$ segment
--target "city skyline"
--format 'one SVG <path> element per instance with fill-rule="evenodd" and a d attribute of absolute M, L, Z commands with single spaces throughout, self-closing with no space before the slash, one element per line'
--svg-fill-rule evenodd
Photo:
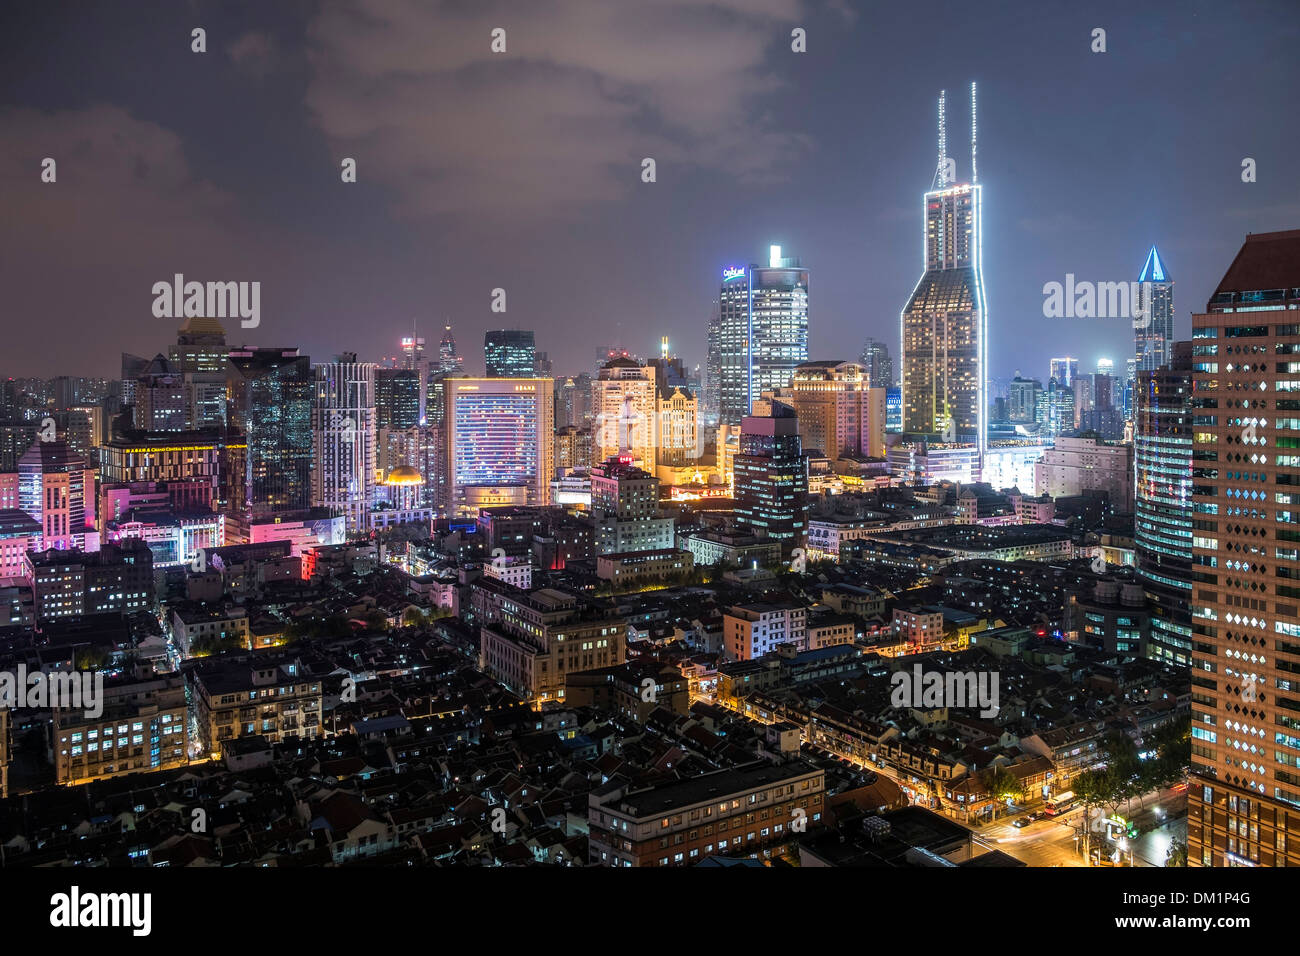
<path fill-rule="evenodd" d="M 1259 49 L 1296 38 L 1281 3 L 1260 3 L 1232 13 L 1205 6 L 1176 39 L 1161 45 L 1157 23 L 1118 10 L 1104 15 L 1110 45 L 1104 54 L 1089 50 L 1090 23 L 1051 13 L 1027 48 L 1010 16 L 949 12 L 959 28 L 925 40 L 956 60 L 940 75 L 910 73 L 862 112 L 856 102 L 898 55 L 887 49 L 877 67 L 859 66 L 850 52 L 866 38 L 862 18 L 835 7 L 781 0 L 760 15 L 735 4 L 721 62 L 706 67 L 697 45 L 714 13 L 688 3 L 679 19 L 641 14 L 650 35 L 681 51 L 666 67 L 629 74 L 562 41 L 578 15 L 561 3 L 550 26 L 525 13 L 505 55 L 489 60 L 487 14 L 440 13 L 438 42 L 426 52 L 402 49 L 397 12 L 343 43 L 350 11 L 252 16 L 239 9 L 165 12 L 122 49 L 89 43 L 98 13 L 53 39 L 38 16 L 9 33 L 2 109 L 15 142 L 0 170 L 4 192 L 15 200 L 0 272 L 17 315 L 70 314 L 88 288 L 104 318 L 77 340 L 47 339 L 36 322 L 19 322 L 4 375 L 113 375 L 117 350 L 153 355 L 179 322 L 152 317 L 150 289 L 178 272 L 206 281 L 258 281 L 262 284 L 261 326 L 229 329 L 231 345 L 296 348 L 313 358 L 348 350 L 375 361 L 413 326 L 432 344 L 449 323 L 467 343 L 493 328 L 531 328 L 559 374 L 584 370 L 588 349 L 573 332 L 592 323 L 633 351 L 650 355 L 663 334 L 691 366 L 705 362 L 705 323 L 722 268 L 761 257 L 770 244 L 794 250 L 817 278 L 809 320 L 809 358 L 852 360 L 870 336 L 898 349 L 896 322 L 915 269 L 914 196 L 927 185 L 916 159 L 931 149 L 935 94 L 973 76 L 984 90 L 983 182 L 994 217 L 986 224 L 990 378 L 1038 370 L 1063 350 L 1091 366 L 1097 355 L 1128 355 L 1133 332 L 1123 320 L 1042 318 L 1042 286 L 1071 274 L 1092 281 L 1132 281 L 1133 263 L 1155 244 L 1179 282 L 1180 303 L 1206 298 L 1215 267 L 1247 233 L 1286 228 L 1298 209 L 1283 171 L 1297 132 L 1265 121 L 1269 100 L 1249 91 L 1295 87 L 1296 64 Z M 460 80 L 472 105 L 501 110 L 496 65 L 513 81 L 535 74 L 539 106 L 595 110 L 590 121 L 613 140 L 547 156 L 544 135 L 509 110 L 495 123 L 476 122 L 439 95 Z M 347 78 L 372 70 L 382 94 L 402 61 L 411 66 L 445 122 L 460 121 L 465 144 L 450 152 L 428 121 L 387 100 L 359 101 Z M 1176 81 L 1159 67 L 1212 44 L 1216 61 L 1242 79 L 1223 90 L 1207 78 Z M 657 117 L 642 131 L 605 95 L 573 88 L 578 70 L 615 80 Z M 743 157 L 706 142 L 706 128 L 725 144 L 743 132 L 718 116 L 761 103 L 760 139 Z M 1189 150 L 1179 114 L 1193 106 L 1217 132 L 1214 150 Z M 1114 140 L 1161 143 L 1185 157 L 1176 170 L 1142 149 L 1116 159 L 1106 144 Z M 172 83 L 140 84 L 128 66 L 136 44 Z M 465 184 L 436 203 L 411 167 L 430 162 L 440 182 Z M 94 102 L 50 65 L 74 57 L 97 91 Z M 360 115 L 371 109 L 403 132 L 367 144 Z M 1170 106 L 1154 115 L 1125 104 L 1134 87 Z M 596 290 L 611 280 L 632 293 L 611 313 Z M 187 38 L 197 16 L 209 33 L 208 53 L 192 54 Z M 879 12 L 900 50 L 917 28 Z M 620 43 L 612 23 L 582 25 L 583 37 Z M 809 31 L 808 53 L 790 52 L 789 23 Z M 59 159 L 57 182 L 41 183 L 41 159 Z M 1013 77 L 1018 70 L 1034 70 L 1042 82 L 1025 91 Z M 357 182 L 340 181 L 345 156 L 357 160 Z M 640 181 L 644 156 L 656 159 L 655 182 Z M 1186 337 L 1191 308 L 1182 307 L 1173 337 Z M 1246 156 L 1258 163 L 1257 182 L 1240 179 Z M 1097 201 L 1061 206 L 1062 188 Z M 505 313 L 491 311 L 497 288 L 509 294 Z M 501 159 L 502 136 L 510 137 L 517 160 Z M 718 103 L 698 103 L 702 83 L 716 92 Z M 190 90 L 184 103 L 164 91 L 169 85 Z M 799 203 L 778 202 L 796 185 Z M 111 223 L 116 242 L 97 241 Z M 680 143 L 663 130 L 684 126 Z M 824 55 L 832 70 L 808 67 Z M 243 130 L 248 142 L 217 132 Z M 442 51 L 452 67 L 432 67 Z"/>
<path fill-rule="evenodd" d="M 1300 131 L 1284 120 L 1300 81 L 1296 0 L 1185 1 L 1168 10 L 1018 4 L 877 10 L 857 0 L 474 0 L 193 0 L 104 8 L 17 5 L 0 35 L 0 280 L 8 313 L 0 372 L 0 866 L 31 871 L 52 928 L 194 922 L 192 869 L 258 872 L 321 898 L 301 876 L 327 867 L 346 882 L 406 873 L 715 868 L 869 869 L 907 883 L 919 870 L 964 869 L 975 916 L 1021 885 L 1085 889 L 1025 920 L 1056 928 L 1082 905 L 1084 928 L 1245 928 L 1285 910 L 1198 868 L 1300 867 L 1300 723 L 1300 309 Z M 1129 867 L 1179 870 L 1158 893 L 1119 892 Z"/>

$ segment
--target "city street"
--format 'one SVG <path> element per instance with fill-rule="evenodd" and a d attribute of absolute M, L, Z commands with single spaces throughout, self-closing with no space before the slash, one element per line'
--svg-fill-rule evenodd
<path fill-rule="evenodd" d="M 1077 806 L 1061 817 L 1041 819 L 1021 829 L 1014 826 L 1015 816 L 1005 818 L 990 826 L 975 830 L 977 843 L 1006 852 L 1032 866 L 1084 866 L 1084 861 L 1078 852 L 1076 840 L 1083 815 L 1083 807 Z M 1173 839 L 1186 840 L 1186 817 L 1168 820 L 1169 815 L 1185 809 L 1186 790 L 1165 789 L 1147 796 L 1145 808 L 1134 800 L 1119 812 L 1141 828 L 1161 820 L 1166 821 L 1132 841 L 1133 865 L 1162 867 Z M 1094 832 L 1092 844 L 1095 848 L 1105 838 Z M 1094 808 L 1093 814 L 1107 815 L 1107 810 Z"/>

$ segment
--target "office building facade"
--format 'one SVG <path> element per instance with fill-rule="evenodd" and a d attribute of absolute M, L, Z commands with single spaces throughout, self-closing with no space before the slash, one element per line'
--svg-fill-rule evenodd
<path fill-rule="evenodd" d="M 719 423 L 736 425 L 751 412 L 753 401 L 768 391 L 788 386 L 797 365 L 808 360 L 809 272 L 794 258 L 782 257 L 780 246 L 772 246 L 767 267 L 755 264 L 724 270 L 719 299 L 718 341 L 719 371 Z"/>
<path fill-rule="evenodd" d="M 1192 491 L 1192 782 L 1189 788 L 1188 857 L 1189 866 L 1300 866 L 1300 699 L 1295 678 L 1300 671 L 1300 230 L 1249 235 L 1203 311 L 1192 316 L 1192 444 L 1195 451 Z"/>

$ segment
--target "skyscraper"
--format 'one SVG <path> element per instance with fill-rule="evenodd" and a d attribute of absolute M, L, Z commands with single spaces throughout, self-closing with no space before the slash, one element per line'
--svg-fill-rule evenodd
<path fill-rule="evenodd" d="M 449 373 L 461 371 L 463 366 L 463 358 L 458 351 L 450 325 L 445 325 L 444 334 L 439 345 L 439 357 L 438 370 L 444 373 Z"/>
<path fill-rule="evenodd" d="M 1037 420 L 1038 400 L 1043 391 L 1042 384 L 1036 379 L 1026 379 L 1017 374 L 1008 387 L 1007 405 L 1008 419 L 1011 423 L 1024 424 L 1032 423 Z"/>
<path fill-rule="evenodd" d="M 736 523 L 753 532 L 780 541 L 783 553 L 788 555 L 793 548 L 806 546 L 808 524 L 808 460 L 802 449 L 795 412 L 784 403 L 770 401 L 770 412 L 765 415 L 745 416 L 742 420 L 738 451 L 733 462 Z"/>
<path fill-rule="evenodd" d="M 345 353 L 332 362 L 320 364 L 314 368 L 315 392 L 312 408 L 313 459 L 312 466 L 312 505 L 329 508 L 332 513 L 344 515 L 349 533 L 369 530 L 369 514 L 373 496 L 376 457 L 375 364 L 357 362 L 355 353 Z"/>
<path fill-rule="evenodd" d="M 801 267 L 798 259 L 782 257 L 780 246 L 771 246 L 768 266 L 752 264 L 745 268 L 729 268 L 724 270 L 719 301 L 719 422 L 733 425 L 749 414 L 754 401 L 765 391 L 788 386 L 797 365 L 808 360 L 809 271 Z"/>
<path fill-rule="evenodd" d="M 70 450 L 64 440 L 47 441 L 36 440 L 18 461 L 19 508 L 41 526 L 42 548 L 65 550 L 75 548 L 86 549 L 86 526 L 93 523 L 94 472 L 87 468 L 83 458 Z"/>
<path fill-rule="evenodd" d="M 628 456 L 652 472 L 656 465 L 658 439 L 656 421 L 656 370 L 654 366 L 642 366 L 628 358 L 618 358 L 607 362 L 592 385 L 593 407 L 595 414 L 593 441 L 594 464 L 603 462 L 612 457 Z"/>
<path fill-rule="evenodd" d="M 1039 434 L 1046 438 L 1053 439 L 1071 432 L 1075 429 L 1075 417 L 1074 394 L 1072 389 L 1062 384 L 1056 378 L 1050 378 L 1045 389 L 1037 394 L 1037 420 L 1040 426 Z"/>
<path fill-rule="evenodd" d="M 1135 482 L 1135 564 L 1152 612 L 1148 656 L 1185 667 L 1191 663 L 1191 624 L 1193 512 L 1191 500 L 1193 472 L 1191 342 L 1176 343 L 1170 366 L 1139 373 L 1134 440 Z"/>
<path fill-rule="evenodd" d="M 226 423 L 226 367 L 228 350 L 223 327 L 216 319 L 193 317 L 187 319 L 178 332 L 177 344 L 170 348 L 170 358 L 183 377 L 186 429 L 196 429 L 210 427 L 223 428 Z"/>
<path fill-rule="evenodd" d="M 302 510 L 310 506 L 312 449 L 311 410 L 314 392 L 314 381 L 308 357 L 299 354 L 297 349 L 252 348 L 231 350 L 228 369 L 229 413 L 231 424 L 247 437 L 242 501 L 236 503 L 239 509 L 257 516 L 285 510 Z"/>
<path fill-rule="evenodd" d="M 1192 783 L 1189 789 L 1188 862 L 1190 866 L 1300 866 L 1300 697 L 1295 676 L 1300 672 L 1300 463 L 1300 310 L 1300 230 L 1249 235 L 1201 314 L 1192 316 L 1193 471 L 1192 476 Z"/>
<path fill-rule="evenodd" d="M 534 332 L 530 330 L 507 329 L 486 331 L 484 345 L 487 378 L 530 378 L 534 376 L 536 357 Z"/>
<path fill-rule="evenodd" d="M 416 370 L 376 368 L 374 378 L 376 421 L 377 428 L 406 429 L 419 425 L 421 410 L 421 383 L 419 374 Z"/>
<path fill-rule="evenodd" d="M 903 427 L 909 433 L 938 436 L 951 430 L 956 440 L 975 444 L 982 459 L 987 439 L 986 415 L 987 319 L 981 263 L 981 189 L 977 182 L 975 150 L 975 84 L 971 84 L 972 166 L 970 184 L 955 184 L 955 165 L 947 156 L 943 93 L 939 102 L 939 163 L 932 188 L 923 197 L 924 272 L 901 315 Z"/>
<path fill-rule="evenodd" d="M 893 363 L 887 343 L 870 338 L 866 342 L 861 354 L 861 363 L 867 370 L 870 388 L 888 388 L 894 384 Z"/>
<path fill-rule="evenodd" d="M 1170 364 L 1174 336 L 1173 281 L 1168 275 L 1155 247 L 1152 246 L 1139 277 L 1138 298 L 1139 312 L 1135 319 L 1135 349 L 1138 371 L 1150 371 Z"/>
<path fill-rule="evenodd" d="M 721 368 L 721 342 L 720 309 L 715 300 L 708 323 L 707 332 L 705 372 L 702 394 L 702 416 L 711 424 L 717 424 L 720 406 Z"/>
<path fill-rule="evenodd" d="M 797 415 L 797 429 L 803 450 L 817 449 L 834 461 L 844 458 L 885 458 L 886 388 L 870 386 L 868 370 L 864 365 L 852 362 L 815 361 L 803 363 L 796 368 L 790 386 L 773 393 L 776 398 L 792 407 Z"/>
<path fill-rule="evenodd" d="M 1071 357 L 1051 358 L 1049 365 L 1049 378 L 1055 379 L 1060 386 L 1072 389 L 1074 382 L 1078 375 L 1079 359 Z"/>
<path fill-rule="evenodd" d="M 477 516 L 480 507 L 500 505 L 547 505 L 554 468 L 553 380 L 542 378 L 447 378 L 443 380 L 446 400 L 448 514 Z"/>
<path fill-rule="evenodd" d="M 187 406 L 183 377 L 179 369 L 159 353 L 142 371 L 135 384 L 134 424 L 136 428 L 147 431 L 181 431 L 186 428 Z"/>
<path fill-rule="evenodd" d="M 414 335 L 403 337 L 401 341 L 401 367 L 410 370 L 417 370 L 422 368 L 425 360 L 425 338 Z"/>

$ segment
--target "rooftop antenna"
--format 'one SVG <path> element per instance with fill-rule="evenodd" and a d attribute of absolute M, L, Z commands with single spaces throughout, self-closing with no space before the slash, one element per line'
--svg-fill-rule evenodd
<path fill-rule="evenodd" d="M 946 91 L 941 89 L 938 106 L 938 165 L 935 174 L 933 188 L 939 189 L 947 186 L 947 162 L 945 104 Z"/>
<path fill-rule="evenodd" d="M 971 82 L 971 154 L 972 166 L 971 177 L 972 185 L 977 184 L 976 147 L 976 136 L 977 130 L 976 115 L 976 82 Z"/>

